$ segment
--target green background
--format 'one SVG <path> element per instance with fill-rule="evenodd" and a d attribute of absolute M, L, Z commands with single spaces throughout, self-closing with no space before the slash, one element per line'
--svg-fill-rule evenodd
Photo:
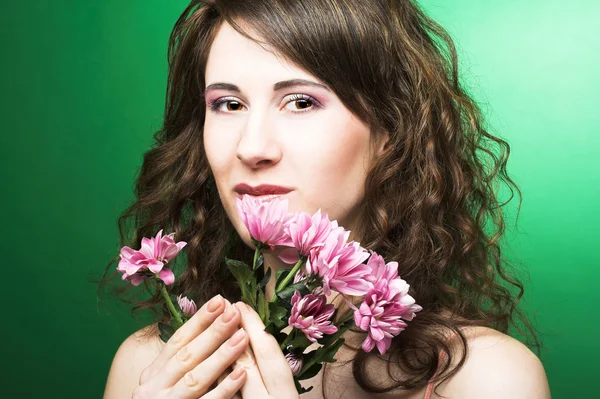
<path fill-rule="evenodd" d="M 2 284 L 3 310 L 2 331 L 3 397 L 37 397 L 84 398 L 101 397 L 112 358 L 120 343 L 140 326 L 131 321 L 127 306 L 109 303 L 97 310 L 96 286 L 89 282 L 90 276 L 98 277 L 118 249 L 116 217 L 132 198 L 132 181 L 161 121 L 166 80 L 166 46 L 170 30 L 186 1 L 62 1 L 4 2 L 0 15 L 1 49 L 2 131 L 0 144 L 2 187 L 2 257 L 6 282 Z M 547 348 L 542 357 L 554 398 L 592 397 L 596 393 L 599 326 L 597 282 L 600 278 L 597 250 L 600 194 L 600 110 L 600 68 L 600 2 L 594 0 L 569 2 L 554 0 L 505 1 L 431 0 L 421 2 L 427 11 L 451 32 L 458 46 L 462 76 L 470 91 L 476 96 L 496 134 L 505 138 L 513 147 L 508 169 L 522 189 L 524 198 L 518 226 L 510 228 L 504 248 L 511 258 L 530 272 L 525 301 Z"/>

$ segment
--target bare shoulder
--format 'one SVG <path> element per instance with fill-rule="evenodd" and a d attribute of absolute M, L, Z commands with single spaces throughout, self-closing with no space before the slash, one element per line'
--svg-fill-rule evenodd
<path fill-rule="evenodd" d="M 466 398 L 480 398 L 547 399 L 551 398 L 547 378 L 542 363 L 536 355 L 526 346 L 517 340 L 507 335 L 492 329 L 483 327 L 470 327 L 462 330 L 466 338 L 468 347 L 468 354 L 464 365 L 458 372 L 445 383 L 440 385 L 438 392 L 444 396 Z M 462 345 L 454 339 L 453 350 Z M 455 358 L 459 357 L 460 353 Z"/>
<path fill-rule="evenodd" d="M 127 337 L 119 347 L 113 359 L 107 380 L 103 398 L 108 399 L 130 397 L 139 384 L 140 375 L 144 369 L 150 365 L 159 354 L 164 345 L 158 337 L 158 330 L 156 323 L 139 330 Z"/>
<path fill-rule="evenodd" d="M 483 327 L 469 327 L 461 329 L 467 341 L 468 354 L 464 364 L 456 374 L 441 384 L 431 395 L 431 399 L 446 398 L 477 399 L 485 398 L 490 399 L 551 399 L 547 378 L 542 363 L 532 351 L 516 339 L 492 329 Z M 422 399 L 425 395 L 426 387 L 412 390 L 395 390 L 376 396 L 383 399 Z M 384 382 L 387 386 L 392 382 L 387 379 L 387 362 L 375 361 L 367 365 L 370 369 L 369 378 L 376 382 Z M 456 338 L 449 344 L 453 353 L 452 362 L 452 369 L 456 366 L 462 356 L 462 343 Z M 357 394 L 356 398 L 376 397 Z"/>

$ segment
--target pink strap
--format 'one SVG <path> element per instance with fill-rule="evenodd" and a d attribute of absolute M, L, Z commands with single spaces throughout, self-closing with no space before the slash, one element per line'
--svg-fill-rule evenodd
<path fill-rule="evenodd" d="M 431 379 L 427 386 L 426 394 L 425 395 L 424 399 L 430 399 L 434 386 L 434 382 L 431 380 L 434 380 L 437 375 L 439 371 L 443 361 L 447 355 L 446 351 L 441 350 L 439 356 L 438 368 Z M 455 335 L 454 332 L 446 342 L 446 344 L 449 343 L 454 337 Z"/>

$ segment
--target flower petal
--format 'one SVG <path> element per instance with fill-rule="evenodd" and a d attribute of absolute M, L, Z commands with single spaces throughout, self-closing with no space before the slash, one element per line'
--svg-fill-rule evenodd
<path fill-rule="evenodd" d="M 163 268 L 158 274 L 160 279 L 166 284 L 164 285 L 172 285 L 174 282 L 174 274 L 171 270 L 167 268 Z"/>

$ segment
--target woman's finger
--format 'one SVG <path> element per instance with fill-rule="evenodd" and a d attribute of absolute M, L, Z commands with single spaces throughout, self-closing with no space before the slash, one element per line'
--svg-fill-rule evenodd
<path fill-rule="evenodd" d="M 189 370 L 177 380 L 175 384 L 168 392 L 168 397 L 187 399 L 197 398 L 209 391 L 211 386 L 227 368 L 235 361 L 248 345 L 248 340 L 247 335 L 241 328 L 238 333 L 230 338 L 208 357 L 199 362 L 192 358 L 193 349 L 186 353 L 185 359 L 176 359 L 185 365 L 185 370 Z M 170 376 L 163 376 L 163 380 L 168 380 Z M 179 365 L 174 363 L 173 369 Z M 241 340 L 236 340 L 236 337 L 241 337 Z M 180 357 L 178 352 L 176 358 Z M 194 363 L 198 365 L 193 367 Z M 202 339 L 202 335 L 198 338 Z M 190 364 L 192 367 L 190 371 Z"/>
<path fill-rule="evenodd" d="M 215 387 L 221 384 L 225 381 L 225 384 L 228 384 L 227 377 L 231 377 L 230 376 L 233 371 L 232 367 L 230 366 L 217 378 L 217 382 L 215 383 Z M 241 397 L 240 392 L 239 390 L 230 398 L 235 399 L 242 399 L 242 395 Z M 214 394 L 219 392 L 218 390 L 214 392 L 216 393 L 211 392 L 214 396 Z M 246 375 L 244 375 L 244 380 L 246 379 Z M 204 398 L 208 395 L 204 395 L 203 398 Z M 218 396 L 219 398 L 222 396 Z"/>
<path fill-rule="evenodd" d="M 234 363 L 234 367 L 241 367 L 246 370 L 247 378 L 246 382 L 241 389 L 242 398 L 266 398 L 270 395 L 266 388 L 263 377 L 256 363 L 255 357 L 249 344 L 245 350 L 237 359 Z"/>
<path fill-rule="evenodd" d="M 256 359 L 249 344 L 243 353 L 238 357 L 234 363 L 235 368 L 242 367 L 246 370 L 246 375 L 247 375 L 245 384 L 241 387 L 241 396 L 245 398 L 266 398 L 269 394 L 264 384 L 263 379 L 256 363 Z M 231 306 L 231 303 L 225 298 L 226 306 L 227 307 Z M 242 309 L 238 308 L 241 314 Z"/>
<path fill-rule="evenodd" d="M 247 376 L 244 372 L 239 376 L 239 372 L 237 373 L 231 373 L 222 381 L 213 389 L 209 391 L 209 392 L 202 396 L 203 399 L 220 399 L 224 398 L 241 399 L 240 390 L 241 386 L 245 383 Z"/>
<path fill-rule="evenodd" d="M 259 374 L 263 377 L 263 381 L 267 390 L 271 394 L 277 394 L 277 398 L 298 398 L 298 394 L 293 381 L 293 377 L 291 369 L 280 348 L 279 344 L 274 336 L 264 331 L 265 326 L 260 317 L 255 311 L 242 302 L 236 302 L 241 314 L 241 325 L 248 334 L 252 351 L 254 355 Z M 248 371 L 248 381 L 252 379 L 252 367 Z"/>
<path fill-rule="evenodd" d="M 159 355 L 149 367 L 148 369 L 152 371 L 150 375 L 154 375 L 159 370 L 180 350 L 203 332 L 222 314 L 225 309 L 225 300 L 221 295 L 217 295 L 205 304 L 181 327 L 172 335 L 163 348 Z"/>

